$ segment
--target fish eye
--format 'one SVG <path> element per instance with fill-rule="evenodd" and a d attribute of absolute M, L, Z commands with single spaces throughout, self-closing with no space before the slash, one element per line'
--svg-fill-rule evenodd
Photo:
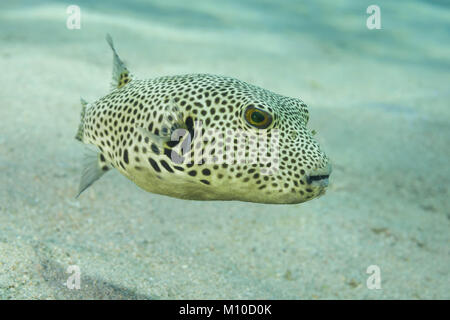
<path fill-rule="evenodd" d="M 265 128 L 269 127 L 272 122 L 272 116 L 268 113 L 267 112 L 257 108 L 252 105 L 251 105 L 246 108 L 244 115 L 245 119 L 250 125 L 259 129 L 265 129 Z"/>

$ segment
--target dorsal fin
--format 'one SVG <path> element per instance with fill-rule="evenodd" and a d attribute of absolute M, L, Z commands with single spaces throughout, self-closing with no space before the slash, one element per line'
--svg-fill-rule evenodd
<path fill-rule="evenodd" d="M 111 36 L 108 33 L 106 36 L 106 40 L 111 48 L 113 52 L 113 64 L 112 85 L 111 83 L 112 89 L 120 88 L 124 86 L 132 80 L 132 77 L 129 71 L 123 62 L 118 55 L 114 47 L 113 41 Z"/>

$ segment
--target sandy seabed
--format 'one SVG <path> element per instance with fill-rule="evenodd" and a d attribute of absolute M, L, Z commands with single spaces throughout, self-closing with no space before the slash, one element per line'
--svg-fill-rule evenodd
<path fill-rule="evenodd" d="M 82 13 L 80 30 L 66 29 L 66 4 L 54 1 L 43 2 L 27 1 L 0 5 L 0 299 L 183 299 L 323 299 L 327 298 L 386 299 L 450 299 L 450 217 L 449 204 L 450 112 L 449 7 L 442 2 L 410 1 L 400 6 L 390 1 L 377 1 L 382 11 L 382 30 L 366 29 L 366 3 L 315 1 L 304 3 L 293 1 L 198 1 L 194 7 L 191 2 L 161 1 L 145 2 L 136 0 L 100 6 L 100 2 L 78 1 Z M 108 173 L 76 201 L 75 197 L 82 165 L 83 147 L 73 139 L 79 123 L 80 96 L 91 102 L 108 93 L 113 59 L 104 38 L 107 32 L 113 35 L 117 49 L 135 75 L 140 78 L 189 73 L 211 73 L 231 76 L 288 96 L 302 98 L 310 108 L 310 126 L 334 165 L 330 188 L 325 196 L 300 205 L 269 205 L 235 202 L 206 202 L 184 201 L 144 192 L 117 172 Z M 370 264 L 381 268 L 381 290 L 369 290 L 366 284 Z M 69 276 L 66 272 L 70 264 L 80 267 L 80 290 L 70 290 L 64 285 Z"/>

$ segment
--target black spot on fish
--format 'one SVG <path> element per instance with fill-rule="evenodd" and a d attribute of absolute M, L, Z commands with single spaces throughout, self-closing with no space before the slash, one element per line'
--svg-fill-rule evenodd
<path fill-rule="evenodd" d="M 151 149 L 154 153 L 159 154 L 160 154 L 160 150 L 159 149 L 155 144 L 151 144 Z"/>
<path fill-rule="evenodd" d="M 194 123 L 192 117 L 187 117 L 185 123 L 189 132 L 191 139 L 192 140 L 194 136 Z"/>
<path fill-rule="evenodd" d="M 129 163 L 128 152 L 128 150 L 126 149 L 124 149 L 123 156 L 124 161 L 127 165 Z"/>
<path fill-rule="evenodd" d="M 160 164 L 168 171 L 172 173 L 174 172 L 173 170 L 165 160 L 160 160 Z"/>
<path fill-rule="evenodd" d="M 192 170 L 187 173 L 191 176 L 196 176 L 197 174 L 198 173 L 194 170 Z"/>
<path fill-rule="evenodd" d="M 160 172 L 161 172 L 161 170 L 156 162 L 156 160 L 155 162 L 152 158 L 148 158 L 148 160 L 151 165 L 155 171 Z"/>

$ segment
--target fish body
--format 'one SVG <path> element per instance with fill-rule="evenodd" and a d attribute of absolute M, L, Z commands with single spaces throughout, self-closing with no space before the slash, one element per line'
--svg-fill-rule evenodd
<path fill-rule="evenodd" d="M 111 168 L 116 169 L 144 190 L 177 198 L 193 200 L 236 200 L 263 203 L 277 203 L 282 204 L 303 202 L 324 194 L 331 171 L 329 160 L 316 141 L 307 126 L 309 117 L 307 107 L 300 99 L 286 97 L 230 77 L 205 74 L 193 74 L 161 77 L 147 80 L 134 79 L 116 53 L 111 39 L 108 35 L 107 39 L 114 54 L 113 91 L 92 103 L 82 102 L 82 112 L 81 121 L 76 138 L 86 144 L 95 146 L 99 151 L 86 162 L 79 189 L 79 194 Z"/>

